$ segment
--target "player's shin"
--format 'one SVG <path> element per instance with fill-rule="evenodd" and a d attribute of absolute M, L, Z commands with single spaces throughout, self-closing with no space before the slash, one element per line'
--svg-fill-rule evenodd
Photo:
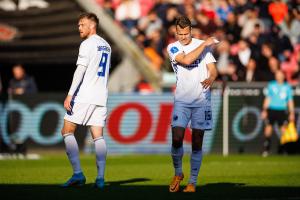
<path fill-rule="evenodd" d="M 172 146 L 171 152 L 172 156 L 173 165 L 175 170 L 175 176 L 181 176 L 183 174 L 182 169 L 182 160 L 184 152 L 183 148 L 182 146 L 178 148 L 176 148 Z"/>
<path fill-rule="evenodd" d="M 190 161 L 191 169 L 189 183 L 196 185 L 198 176 L 202 161 L 202 150 L 195 150 L 193 151 L 192 152 Z"/>
<path fill-rule="evenodd" d="M 96 162 L 98 171 L 97 178 L 105 179 L 104 178 L 104 174 L 105 170 L 106 160 L 107 150 L 105 141 L 103 137 L 99 137 L 99 138 L 94 139 L 95 146 L 96 158 Z"/>
<path fill-rule="evenodd" d="M 80 164 L 79 155 L 79 150 L 78 145 L 73 133 L 69 133 L 64 135 L 64 140 L 66 151 L 66 153 L 71 164 L 73 169 L 73 173 L 76 174 L 82 172 Z"/>

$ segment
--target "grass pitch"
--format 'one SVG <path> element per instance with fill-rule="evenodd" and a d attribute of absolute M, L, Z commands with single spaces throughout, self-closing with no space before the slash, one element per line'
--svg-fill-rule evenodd
<path fill-rule="evenodd" d="M 70 177 L 72 173 L 70 165 L 64 152 L 56 154 L 42 154 L 41 160 L 0 160 L 0 193 L 1 199 L 41 199 L 45 200 L 68 199 L 76 200 L 99 199 L 126 199 L 130 200 L 135 199 L 149 199 L 153 200 L 168 199 L 265 199 L 274 199 L 291 200 L 300 199 L 300 156 L 271 156 L 267 158 L 251 155 L 232 155 L 228 157 L 224 157 L 215 155 L 205 155 L 203 161 L 198 181 L 197 193 L 187 194 L 181 192 L 176 194 L 168 192 L 168 185 L 173 175 L 173 170 L 170 155 L 131 155 L 122 156 L 108 155 L 106 174 L 106 187 L 104 191 L 93 188 L 93 184 L 96 174 L 95 159 L 93 155 L 81 155 L 81 164 L 87 179 L 87 183 L 84 187 L 70 188 L 60 188 L 59 185 L 66 181 Z M 184 168 L 185 178 L 182 184 L 182 189 L 188 180 L 189 174 L 189 157 L 185 154 L 184 161 Z"/>

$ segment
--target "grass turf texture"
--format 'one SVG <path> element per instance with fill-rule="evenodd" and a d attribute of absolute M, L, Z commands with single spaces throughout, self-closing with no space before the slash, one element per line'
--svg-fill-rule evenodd
<path fill-rule="evenodd" d="M 41 160 L 0 160 L 0 191 L 1 199 L 43 199 L 47 200 L 62 199 L 82 200 L 93 199 L 151 199 L 155 200 L 166 199 L 261 199 L 300 199 L 300 156 L 272 156 L 265 158 L 259 156 L 249 155 L 233 155 L 228 157 L 224 157 L 215 155 L 205 155 L 203 161 L 198 180 L 197 192 L 192 194 L 186 194 L 181 192 L 176 194 L 168 192 L 168 185 L 173 175 L 173 170 L 170 155 L 150 155 L 108 156 L 106 172 L 106 187 L 104 191 L 93 188 L 93 184 L 96 176 L 95 158 L 91 155 L 81 155 L 81 161 L 82 167 L 87 178 L 87 183 L 85 186 L 76 188 L 60 188 L 59 185 L 66 181 L 72 174 L 71 167 L 65 154 L 43 154 Z M 189 173 L 189 157 L 185 155 L 184 160 L 184 168 L 185 178 L 182 184 L 181 190 L 188 181 Z"/>

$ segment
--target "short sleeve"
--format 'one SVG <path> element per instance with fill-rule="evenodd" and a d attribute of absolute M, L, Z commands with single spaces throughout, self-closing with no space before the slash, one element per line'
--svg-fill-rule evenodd
<path fill-rule="evenodd" d="M 171 61 L 172 62 L 176 62 L 176 61 L 175 59 L 178 54 L 183 53 L 183 49 L 181 49 L 181 48 L 177 46 L 173 43 L 174 44 L 170 44 L 167 49 L 169 56 L 169 57 Z"/>
<path fill-rule="evenodd" d="M 216 61 L 214 57 L 211 52 L 211 49 L 210 48 L 206 48 L 205 51 L 204 59 L 206 64 L 213 63 L 217 62 Z"/>
<path fill-rule="evenodd" d="M 288 86 L 288 94 L 287 95 L 288 101 L 293 100 L 293 91 L 291 86 L 289 84 Z"/>
<path fill-rule="evenodd" d="M 79 49 L 79 53 L 76 65 L 81 65 L 87 67 L 89 62 L 89 46 L 87 42 L 82 42 Z"/>
<path fill-rule="evenodd" d="M 265 97 L 266 95 L 266 97 L 270 97 L 271 95 L 272 89 L 271 84 L 270 82 L 267 86 L 266 91 Z"/>

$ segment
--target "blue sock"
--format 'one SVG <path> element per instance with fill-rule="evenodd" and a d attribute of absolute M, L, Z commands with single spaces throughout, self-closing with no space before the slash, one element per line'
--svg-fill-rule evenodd
<path fill-rule="evenodd" d="M 202 161 L 202 150 L 198 151 L 192 151 L 190 162 L 191 167 L 189 183 L 196 185 L 198 176 Z"/>
<path fill-rule="evenodd" d="M 182 175 L 183 171 L 182 173 L 182 159 L 184 152 L 183 147 L 177 148 L 172 147 L 171 152 L 173 163 L 174 168 L 175 170 L 175 174 L 176 176 L 181 175 Z"/>

